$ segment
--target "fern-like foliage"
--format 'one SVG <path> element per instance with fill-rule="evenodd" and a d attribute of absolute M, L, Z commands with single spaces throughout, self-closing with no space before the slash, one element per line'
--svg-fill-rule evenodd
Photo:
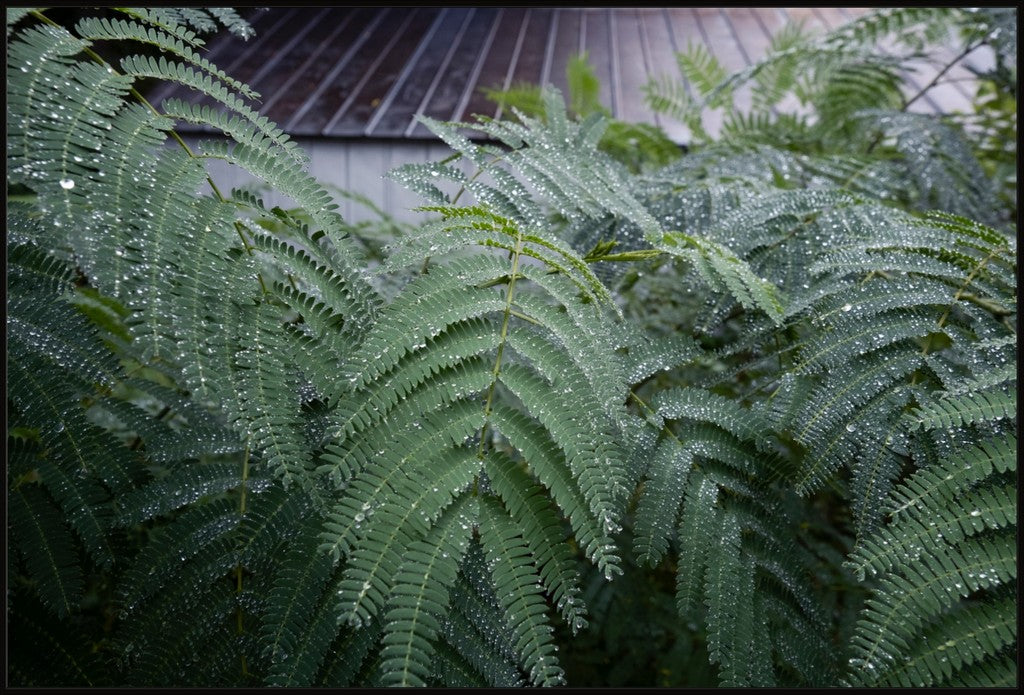
<path fill-rule="evenodd" d="M 817 666 L 802 673 L 779 652 L 766 670 L 749 644 L 786 624 L 774 613 L 761 626 L 749 622 L 751 584 L 729 503 L 742 487 L 725 499 L 699 457 L 686 450 L 699 431 L 687 423 L 687 406 L 727 431 L 737 419 L 713 408 L 717 393 L 743 400 L 751 412 L 740 420 L 749 427 L 763 417 L 760 434 L 730 430 L 747 440 L 747 484 L 791 487 L 813 505 L 793 502 L 805 528 L 815 528 L 814 500 L 839 495 L 849 503 L 850 565 L 874 592 L 855 622 L 839 628 L 853 647 L 849 663 L 831 662 L 847 684 L 928 685 L 955 682 L 962 668 L 995 674 L 1015 640 L 1004 597 L 1014 592 L 1014 488 L 1007 458 L 1016 455 L 1014 341 L 1016 292 L 1014 236 L 966 218 L 998 221 L 988 185 L 964 137 L 936 118 L 905 112 L 895 55 L 880 59 L 862 51 L 865 45 L 895 31 L 902 42 L 923 22 L 934 37 L 948 30 L 951 17 L 938 10 L 880 12 L 805 47 L 795 36 L 780 38 L 779 52 L 740 75 L 726 77 L 709 54 L 693 48 L 678 58 L 696 98 L 658 82 L 647 86 L 651 106 L 673 113 L 700 135 L 699 108 L 729 104 L 734 88 L 752 79 L 762 110 L 791 90 L 813 108 L 816 119 L 727 115 L 723 138 L 653 176 L 648 203 L 666 228 L 677 226 L 723 242 L 759 276 L 786 292 L 782 303 L 762 301 L 763 315 L 744 315 L 759 304 L 726 283 L 693 315 L 694 337 L 716 349 L 722 375 L 714 376 L 680 360 L 669 374 L 641 384 L 639 402 L 670 426 L 653 456 L 637 508 L 637 550 L 646 561 L 659 563 L 672 540 L 678 539 L 677 598 L 684 616 L 706 609 L 709 658 L 718 661 L 722 683 L 777 684 L 773 677 L 807 679 Z M 669 268 L 658 258 L 643 276 L 628 278 L 637 318 L 656 301 L 690 306 L 710 274 L 695 264 L 685 289 L 662 282 Z M 705 387 L 669 410 L 658 404 L 676 379 Z M 963 633 L 953 628 L 957 615 L 975 610 L 991 619 L 982 631 L 967 617 Z M 902 191 L 888 179 L 901 167 L 920 183 Z M 812 57 L 818 62 L 803 83 L 792 81 L 792 69 Z M 811 537 L 799 542 L 802 553 L 833 553 Z M 907 209 L 940 208 L 946 213 L 903 214 L 893 204 Z M 945 635 L 931 649 L 916 639 L 922 635 Z M 874 155 L 888 142 L 895 156 L 884 162 Z M 879 92 L 891 96 L 891 111 L 877 109 Z M 721 632 L 715 621 L 739 619 L 733 631 Z M 864 177 L 886 181 L 881 188 L 864 185 Z M 677 530 L 665 521 L 665 513 L 679 519 Z M 731 664 L 738 652 L 745 674 Z M 780 518 L 760 512 L 752 519 Z M 795 567 L 789 558 L 775 567 Z M 709 533 L 722 545 L 705 542 Z"/>
<path fill-rule="evenodd" d="M 909 113 L 908 109 L 933 85 L 925 84 L 924 91 L 908 92 L 903 79 L 907 62 L 946 47 L 951 33 L 959 32 L 968 43 L 953 61 L 940 65 L 937 80 L 967 55 L 985 44 L 999 45 L 998 20 L 955 8 L 887 8 L 872 12 L 829 34 L 814 37 L 798 26 L 788 26 L 775 37 L 768 56 L 734 75 L 727 75 L 717 60 L 700 44 L 676 55 L 685 83 L 662 75 L 644 86 L 647 104 L 687 125 L 699 143 L 712 144 L 701 115 L 707 108 L 726 107 L 717 149 L 727 141 L 733 149 L 738 141 L 781 149 L 789 169 L 826 176 L 843 187 L 867 185 L 863 178 L 885 181 L 885 197 L 899 199 L 922 210 L 938 208 L 992 224 L 1006 222 L 993 216 L 996 207 L 992 189 L 971 153 L 971 143 L 962 118 Z M 746 85 L 753 89 L 752 109 L 748 114 L 736 108 L 735 92 Z M 835 159 L 866 155 L 874 155 L 844 171 L 831 169 Z"/>
<path fill-rule="evenodd" d="M 854 568 L 863 576 L 867 571 L 878 576 L 879 587 L 861 614 L 853 644 L 856 656 L 850 659 L 851 683 L 909 685 L 946 683 L 962 668 L 971 665 L 981 668 L 999 661 L 1016 639 L 1012 602 L 1005 587 L 1014 587 L 1017 573 L 1015 492 L 1010 482 L 1016 469 L 1016 438 L 1009 433 L 948 457 L 917 473 L 892 495 L 901 502 L 891 510 L 892 521 L 867 540 L 853 553 Z M 941 642 L 925 645 L 922 635 Z"/>
<path fill-rule="evenodd" d="M 650 170 L 667 164 L 679 157 L 681 149 L 659 129 L 649 124 L 627 122 L 612 118 L 609 110 L 599 103 L 600 84 L 586 51 L 569 57 L 566 63 L 565 75 L 568 92 L 565 96 L 568 112 L 573 118 L 582 119 L 599 115 L 604 115 L 605 129 L 597 141 L 597 147 L 635 172 Z M 483 88 L 484 94 L 502 109 L 513 109 L 512 114 L 521 114 L 534 119 L 546 119 L 545 97 L 541 87 L 527 83 L 513 86 L 508 89 Z"/>
<path fill-rule="evenodd" d="M 1016 680 L 1016 240 L 994 196 L 970 128 L 908 111 L 900 75 L 906 55 L 867 50 L 880 36 L 913 53 L 957 26 L 968 45 L 996 40 L 1003 15 L 930 8 L 879 11 L 819 40 L 793 28 L 776 38 L 774 56 L 730 77 L 706 50 L 692 47 L 678 58 L 689 85 L 648 87 L 652 104 L 674 109 L 699 138 L 685 157 L 661 157 L 658 132 L 638 155 L 616 147 L 633 130 L 606 119 L 584 59 L 570 66 L 570 109 L 553 89 L 498 95 L 514 118 L 425 124 L 455 152 L 442 162 L 401 166 L 391 176 L 422 196 L 433 221 L 381 239 L 342 220 L 330 190 L 307 175 L 302 151 L 250 104 L 255 92 L 204 58 L 201 36 L 222 25 L 244 39 L 252 30 L 227 9 L 114 8 L 64 28 L 44 10 L 8 10 L 8 472 L 11 682 L 31 686 L 492 686 L 602 684 L 767 686 L 1012 685 Z M 238 165 L 295 202 L 294 209 L 268 208 L 254 190 L 222 191 L 206 172 L 209 159 Z M 734 89 L 749 80 L 758 88 L 754 114 L 729 113 L 721 143 L 702 130 L 699 106 L 729 107 Z M 187 85 L 219 106 L 148 100 L 139 90 L 150 80 Z M 174 131 L 177 122 L 203 123 L 227 138 L 187 148 Z M 776 117 L 765 113 L 790 95 L 814 113 Z M 109 41 L 128 48 L 118 65 L 102 57 Z"/>
<path fill-rule="evenodd" d="M 388 267 L 462 251 L 451 263 L 427 266 L 402 289 L 341 368 L 352 394 L 339 402 L 336 428 L 318 469 L 343 491 L 328 512 L 323 549 L 345 563 L 337 607 L 342 617 L 359 626 L 389 610 L 399 591 L 403 550 L 427 537 L 456 500 L 481 499 L 481 539 L 498 596 L 514 596 L 525 587 L 506 586 L 508 581 L 530 581 L 529 592 L 504 610 L 534 616 L 511 624 L 522 666 L 535 684 L 558 682 L 546 619 L 527 603 L 537 581 L 557 598 L 567 620 L 583 625 L 575 595 L 571 557 L 554 549 L 565 540 L 540 495 L 562 508 L 583 551 L 610 577 L 618 569 L 610 535 L 616 529 L 624 500 L 627 458 L 620 443 L 625 420 L 623 380 L 605 327 L 609 313 L 607 291 L 569 246 L 479 206 L 460 208 L 439 206 L 443 219 L 408 237 L 390 256 Z M 421 637 L 403 658 L 415 661 L 416 682 L 424 682 L 432 651 Z M 535 561 L 518 558 L 512 534 Z M 499 571 L 498 562 L 522 564 L 510 575 Z M 383 679 L 389 683 L 391 656 L 386 648 Z M 481 252 L 466 255 L 466 244 L 477 244 Z M 551 275 L 527 257 L 561 272 Z M 427 600 L 427 594 L 416 593 L 407 600 Z M 493 254 L 492 247 L 505 251 L 507 259 Z M 424 583 L 417 592 L 436 591 Z M 574 404 L 587 403 L 582 413 Z"/>

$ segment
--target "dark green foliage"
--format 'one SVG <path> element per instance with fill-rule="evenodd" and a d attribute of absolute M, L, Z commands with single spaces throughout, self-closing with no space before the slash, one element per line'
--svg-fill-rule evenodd
<path fill-rule="evenodd" d="M 581 120 L 600 113 L 606 117 L 606 128 L 597 141 L 597 147 L 625 165 L 633 172 L 650 170 L 667 164 L 680 156 L 681 150 L 659 128 L 643 123 L 629 123 L 611 118 L 609 110 L 600 104 L 598 98 L 600 85 L 586 52 L 569 57 L 566 66 L 566 78 L 569 90 L 566 96 L 568 111 L 571 116 Z M 516 85 L 506 90 L 483 88 L 485 95 L 504 109 L 510 109 L 513 116 L 522 121 L 524 117 L 545 119 L 546 115 L 543 92 L 540 87 L 526 83 Z"/>
<path fill-rule="evenodd" d="M 1016 684 L 1016 238 L 991 139 L 1002 123 L 975 130 L 956 120 L 909 114 L 899 75 L 905 58 L 958 30 L 966 45 L 989 42 L 1008 71 L 1007 15 L 936 8 L 881 10 L 819 40 L 787 28 L 766 60 L 730 77 L 704 49 L 689 48 L 678 61 L 694 92 L 668 81 L 647 88 L 652 105 L 684 119 L 696 138 L 685 157 L 655 130 L 607 121 L 596 101 L 597 84 L 583 59 L 571 64 L 569 109 L 555 91 L 526 89 L 499 95 L 516 120 L 425 124 L 455 151 L 445 162 L 401 166 L 392 176 L 423 196 L 435 220 L 413 229 L 355 227 L 338 216 L 330 191 L 306 174 L 302 152 L 247 102 L 254 93 L 202 57 L 202 35 L 222 25 L 244 38 L 252 31 L 231 9 L 121 8 L 62 29 L 41 10 L 8 10 L 8 450 L 10 683 L 19 686 L 516 686 L 520 685 L 983 686 Z M 208 158 L 239 165 L 296 202 L 295 210 L 268 209 L 253 191 L 222 192 L 207 177 Z M 188 84 L 227 110 L 172 101 L 152 105 L 135 90 L 151 78 Z M 228 137 L 189 149 L 173 133 L 176 121 L 206 124 Z M 703 131 L 700 106 L 727 107 L 721 141 Z M 731 109 L 731 95 L 748 80 L 757 88 L 751 115 Z M 812 116 L 771 112 L 789 94 L 803 102 Z M 99 55 L 110 42 L 127 49 L 117 67 Z M 869 47 L 887 35 L 901 51 L 884 57 Z M 480 145 L 461 134 L 468 126 L 491 140 Z M 449 164 L 458 157 L 476 166 L 475 176 Z"/>

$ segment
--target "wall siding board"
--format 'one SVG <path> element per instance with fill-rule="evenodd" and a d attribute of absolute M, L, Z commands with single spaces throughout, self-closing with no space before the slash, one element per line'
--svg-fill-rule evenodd
<path fill-rule="evenodd" d="M 413 208 L 425 203 L 423 199 L 384 175 L 391 169 L 404 163 L 437 161 L 449 155 L 446 145 L 410 140 L 389 141 L 381 140 L 332 141 L 319 139 L 295 138 L 296 142 L 309 154 L 308 172 L 331 191 L 331 186 L 361 194 L 400 222 L 419 223 L 428 217 L 425 213 L 414 212 Z M 262 182 L 239 168 L 219 160 L 208 161 L 210 176 L 225 196 L 232 188 L 261 186 Z M 339 205 L 339 213 L 348 221 L 354 223 L 375 218 L 374 214 L 362 205 L 336 195 L 335 200 Z M 276 192 L 265 192 L 261 194 L 266 206 L 295 207 L 295 201 Z M 195 149 L 204 138 L 185 136 L 183 140 Z M 205 194 L 212 192 L 208 184 L 204 184 L 198 192 Z M 462 166 L 470 175 L 475 170 L 468 166 Z"/>

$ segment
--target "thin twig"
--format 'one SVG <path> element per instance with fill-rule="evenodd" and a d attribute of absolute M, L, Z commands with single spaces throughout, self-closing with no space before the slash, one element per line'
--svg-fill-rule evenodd
<path fill-rule="evenodd" d="M 921 97 L 928 91 L 938 84 L 942 77 L 955 65 L 981 45 L 981 41 L 968 46 L 957 56 L 937 73 L 931 81 L 917 93 L 903 104 L 901 110 L 906 111 L 908 107 Z"/>

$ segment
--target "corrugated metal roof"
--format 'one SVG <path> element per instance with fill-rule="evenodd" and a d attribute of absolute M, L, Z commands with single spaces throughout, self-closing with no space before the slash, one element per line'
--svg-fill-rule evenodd
<path fill-rule="evenodd" d="M 520 82 L 551 83 L 566 93 L 565 67 L 571 55 L 586 50 L 601 84 L 600 99 L 618 119 L 659 124 L 678 142 L 686 139 L 684 127 L 647 109 L 640 88 L 649 78 L 665 74 L 678 77 L 673 54 L 693 42 L 704 43 L 730 71 L 742 68 L 766 54 L 771 36 L 788 21 L 804 21 L 806 27 L 821 30 L 834 28 L 865 12 L 867 8 L 587 8 L 413 7 L 341 8 L 289 7 L 258 10 L 250 18 L 257 36 L 248 43 L 227 34 L 211 44 L 207 57 L 231 75 L 249 84 L 263 96 L 257 108 L 293 136 L 344 138 L 433 138 L 426 128 L 414 120 L 418 113 L 444 120 L 468 120 L 472 114 L 500 116 L 497 106 L 485 98 L 479 87 L 508 87 Z M 968 71 L 960 65 L 947 76 L 961 79 L 936 86 L 914 105 L 915 110 L 940 111 L 968 108 L 973 91 Z M 908 76 L 913 92 L 928 84 L 936 68 L 926 66 Z M 194 100 L 201 96 L 185 88 L 158 89 L 153 98 L 175 97 Z"/>

